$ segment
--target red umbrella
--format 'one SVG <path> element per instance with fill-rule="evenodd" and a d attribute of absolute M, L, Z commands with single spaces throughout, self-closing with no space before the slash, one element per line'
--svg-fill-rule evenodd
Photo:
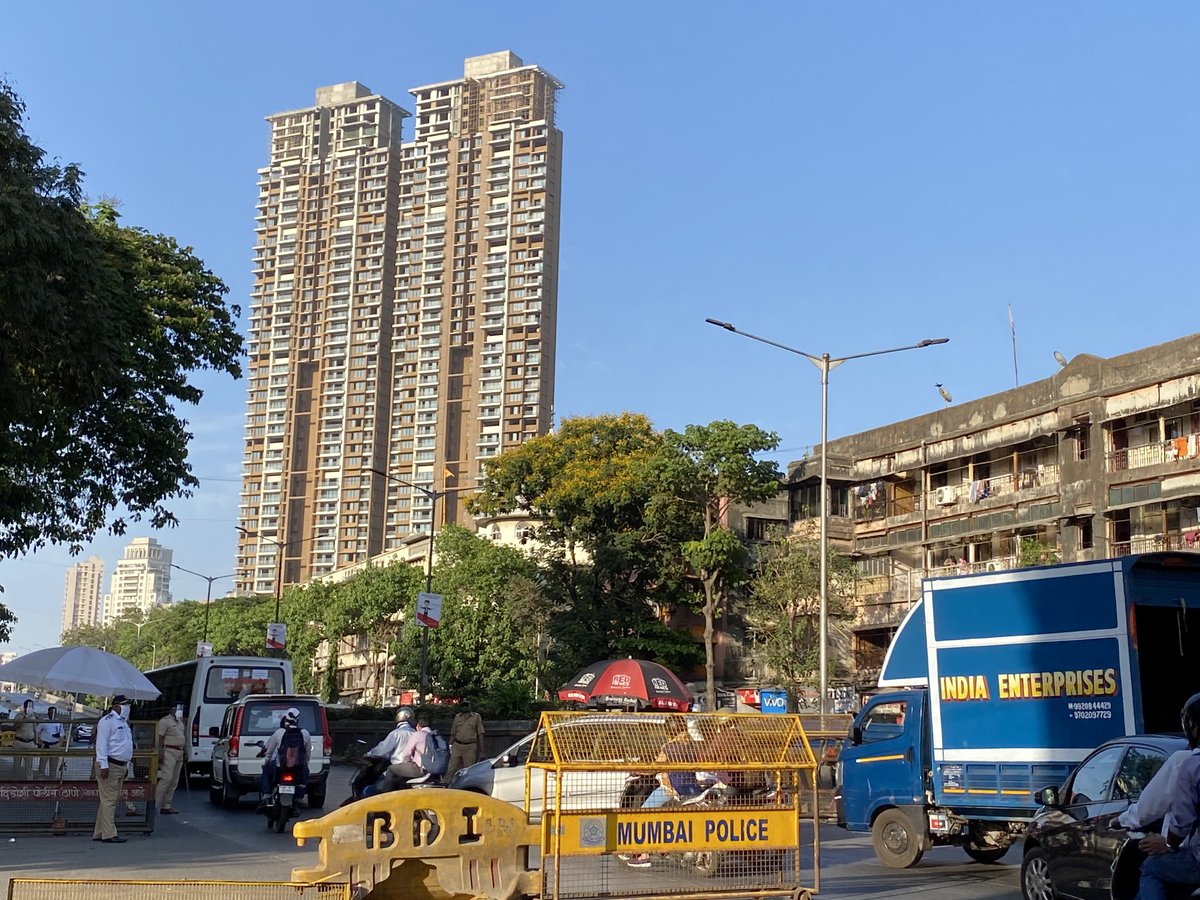
<path fill-rule="evenodd" d="M 694 700 L 690 691 L 674 673 L 658 663 L 630 658 L 600 661 L 585 668 L 559 689 L 558 696 L 560 700 L 603 705 L 629 705 L 632 700 L 637 705 L 655 709 L 687 711 Z"/>

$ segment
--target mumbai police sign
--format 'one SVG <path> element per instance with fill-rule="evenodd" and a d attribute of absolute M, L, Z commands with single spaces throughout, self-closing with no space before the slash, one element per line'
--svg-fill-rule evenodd
<path fill-rule="evenodd" d="M 692 850 L 757 850 L 796 847 L 799 840 L 799 823 L 796 809 L 733 809 L 673 810 L 665 809 L 584 815 L 562 814 L 560 841 L 553 840 L 550 815 L 544 821 L 544 852 L 562 854 L 628 852 L 680 852 Z"/>

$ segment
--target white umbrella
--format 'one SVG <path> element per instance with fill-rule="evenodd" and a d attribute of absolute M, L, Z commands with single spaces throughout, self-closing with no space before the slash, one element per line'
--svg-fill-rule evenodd
<path fill-rule="evenodd" d="M 106 697 L 119 693 L 138 700 L 156 699 L 161 693 L 136 667 L 123 658 L 99 649 L 85 646 L 57 647 L 32 652 L 0 666 L 0 680 L 46 688 L 57 691 L 89 694 Z"/>

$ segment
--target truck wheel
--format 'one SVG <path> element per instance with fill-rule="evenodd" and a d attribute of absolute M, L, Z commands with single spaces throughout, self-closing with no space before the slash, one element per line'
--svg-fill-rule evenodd
<path fill-rule="evenodd" d="M 1021 882 L 1022 894 L 1025 900 L 1055 900 L 1059 896 L 1049 877 L 1047 860 L 1042 850 L 1035 847 L 1025 854 L 1021 867 Z"/>
<path fill-rule="evenodd" d="M 968 844 L 963 847 L 968 856 L 975 861 L 981 863 L 988 864 L 997 862 L 1005 856 L 1009 849 L 1009 845 L 1000 848 L 986 847 L 979 847 L 974 845 Z"/>
<path fill-rule="evenodd" d="M 893 868 L 907 868 L 916 865 L 923 856 L 923 844 L 921 834 L 917 833 L 909 816 L 900 809 L 893 808 L 884 811 L 877 817 L 872 827 L 872 840 L 876 855 L 887 866 Z"/>

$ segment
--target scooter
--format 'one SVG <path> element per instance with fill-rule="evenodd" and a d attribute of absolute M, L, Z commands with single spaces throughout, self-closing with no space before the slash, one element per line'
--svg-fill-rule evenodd
<path fill-rule="evenodd" d="M 357 768 L 350 781 L 351 795 L 340 805 L 344 806 L 356 801 L 382 792 L 380 785 L 384 774 L 390 763 L 387 758 L 375 757 L 364 754 L 359 759 Z M 445 787 L 441 776 L 427 774 L 415 778 L 409 779 L 395 790 Z M 356 742 L 365 746 L 364 741 Z"/>

